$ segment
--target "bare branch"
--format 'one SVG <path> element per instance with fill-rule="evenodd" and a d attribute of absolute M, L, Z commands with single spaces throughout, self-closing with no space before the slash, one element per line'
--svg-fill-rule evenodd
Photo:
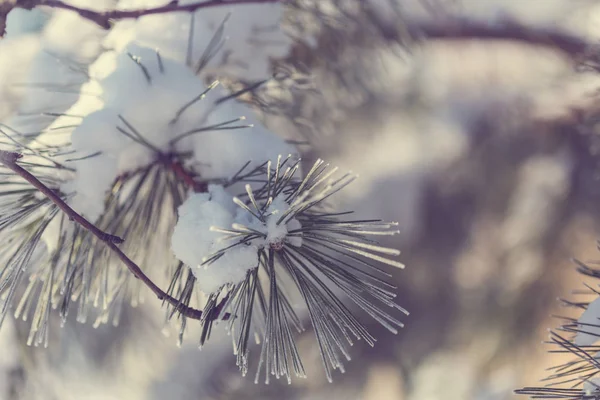
<path fill-rule="evenodd" d="M 483 22 L 463 18 L 447 23 L 423 23 L 413 27 L 412 30 L 415 35 L 420 35 L 428 39 L 461 40 L 469 39 L 484 40 L 503 40 L 521 42 L 532 45 L 552 48 L 573 57 L 578 58 L 585 56 L 592 46 L 582 38 L 557 30 L 525 26 L 513 20 L 505 20 L 504 22 L 491 25 Z"/>
<path fill-rule="evenodd" d="M 127 19 L 136 19 L 146 15 L 162 14 L 174 12 L 192 12 L 204 8 L 219 6 L 249 4 L 274 3 L 280 2 L 282 0 L 208 0 L 190 4 L 182 5 L 176 0 L 172 1 L 164 6 L 144 9 L 97 11 L 78 7 L 64 2 L 60 0 L 27 0 L 23 6 L 17 1 L 16 7 L 31 8 L 38 6 L 45 6 L 58 9 L 70 10 L 77 13 L 84 18 L 94 22 L 105 29 L 109 29 L 112 21 Z"/>
<path fill-rule="evenodd" d="M 391 23 L 367 7 L 363 10 L 369 18 L 373 26 L 386 40 L 403 42 L 407 39 L 412 39 L 458 41 L 463 40 L 498 41 L 512 41 L 531 45 L 551 48 L 579 61 L 587 57 L 594 46 L 583 38 L 554 28 L 527 26 L 509 18 L 493 23 L 486 22 L 464 17 L 446 15 L 443 17 L 426 20 L 413 19 Z"/>
<path fill-rule="evenodd" d="M 59 196 L 29 172 L 16 163 L 23 156 L 17 153 L 4 151 L 0 150 L 0 163 L 7 167 L 34 186 L 44 194 L 66 214 L 70 220 L 74 221 L 91 233 L 108 246 L 126 266 L 129 270 L 136 278 L 141 280 L 159 299 L 167 302 L 186 317 L 198 320 L 202 318 L 202 311 L 187 306 L 183 304 L 178 300 L 170 296 L 161 289 L 141 270 L 139 266 L 120 250 L 117 244 L 122 243 L 123 239 L 113 235 L 103 232 L 74 210 Z M 224 319 L 229 317 L 225 314 Z M 216 318 L 216 315 L 210 317 Z"/>

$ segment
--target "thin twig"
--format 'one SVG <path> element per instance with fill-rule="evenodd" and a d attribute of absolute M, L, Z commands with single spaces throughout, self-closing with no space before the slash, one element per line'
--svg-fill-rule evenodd
<path fill-rule="evenodd" d="M 96 236 L 105 243 L 122 243 L 124 239 L 104 232 L 99 229 L 82 216 L 75 211 L 67 204 L 53 190 L 48 187 L 29 172 L 17 164 L 17 160 L 21 158 L 22 154 L 9 152 L 0 150 L 0 162 L 26 180 L 44 194 L 64 212 L 71 220 L 76 222 Z"/>
<path fill-rule="evenodd" d="M 18 2 L 16 6 L 30 9 L 37 6 L 45 6 L 58 9 L 70 10 L 77 13 L 82 17 L 94 22 L 105 29 L 110 29 L 112 20 L 137 19 L 146 15 L 151 15 L 168 13 L 173 12 L 192 12 L 200 9 L 218 6 L 249 4 L 276 3 L 281 0 L 210 0 L 189 4 L 182 5 L 177 1 L 172 1 L 166 5 L 152 8 L 128 10 L 120 10 L 98 11 L 87 9 L 64 3 L 62 0 L 31 0 L 27 1 Z"/>
<path fill-rule="evenodd" d="M 4 151 L 0 150 L 0 163 L 7 167 L 34 186 L 50 199 L 55 204 L 72 220 L 94 235 L 113 251 L 135 277 L 143 282 L 159 299 L 167 302 L 178 310 L 183 316 L 193 319 L 199 320 L 202 316 L 202 311 L 186 306 L 160 289 L 149 277 L 144 274 L 140 267 L 122 252 L 116 245 L 124 241 L 120 237 L 103 232 L 74 210 L 59 196 L 29 172 L 16 163 L 23 156 L 17 153 Z M 229 317 L 225 314 L 224 319 Z"/>

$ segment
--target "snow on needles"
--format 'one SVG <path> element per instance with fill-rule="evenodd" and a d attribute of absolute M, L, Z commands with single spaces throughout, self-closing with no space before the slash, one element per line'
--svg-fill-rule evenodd
<path fill-rule="evenodd" d="M 172 249 L 176 257 L 190 267 L 197 280 L 199 289 L 207 294 L 216 292 L 225 285 L 238 283 L 245 279 L 247 271 L 258 267 L 258 257 L 259 249 L 269 246 L 279 248 L 285 240 L 293 246 L 299 247 L 302 243 L 302 237 L 286 237 L 288 230 L 300 229 L 301 225 L 295 218 L 286 223 L 277 223 L 279 218 L 289 207 L 282 196 L 277 197 L 268 209 L 269 215 L 264 224 L 241 207 L 237 207 L 233 198 L 221 185 L 209 185 L 209 193 L 196 193 L 189 197 L 178 209 L 179 218 L 172 237 Z M 227 228 L 240 226 L 260 232 L 267 235 L 247 242 L 242 246 L 234 246 L 215 261 L 207 265 L 206 261 L 214 254 L 240 240 L 230 233 Z"/>
<path fill-rule="evenodd" d="M 228 94 L 216 87 L 218 82 L 208 87 L 186 65 L 163 56 L 154 50 L 130 44 L 117 56 L 102 56 L 91 68 L 99 78 L 96 87 L 101 104 L 101 108 L 85 117 L 71 135 L 72 147 L 82 159 L 74 162 L 77 172 L 74 180 L 66 183 L 63 188 L 68 193 L 75 193 L 72 202 L 74 208 L 94 220 L 102 213 L 105 195 L 116 177 L 153 163 L 159 154 L 191 154 L 189 161 L 196 164 L 197 172 L 206 179 L 230 177 L 247 160 L 261 162 L 282 153 L 294 153 L 295 149 L 260 125 L 248 124 L 246 118 L 253 119 L 252 110 L 233 99 L 217 104 L 215 98 L 224 97 Z"/>
<path fill-rule="evenodd" d="M 157 150 L 164 152 L 175 150 L 185 144 L 184 140 L 173 146 L 171 141 L 177 136 L 202 125 L 207 111 L 206 102 L 194 102 L 182 112 L 187 103 L 206 90 L 202 82 L 184 65 L 165 59 L 158 58 L 154 51 L 133 45 L 117 57 L 115 70 L 101 81 L 103 108 L 87 116 L 71 134 L 72 147 L 83 157 L 90 156 L 76 163 L 77 177 L 66 185 L 77 193 L 72 205 L 91 218 L 96 219 L 103 211 L 104 194 L 118 174 L 129 172 L 151 163 Z"/>

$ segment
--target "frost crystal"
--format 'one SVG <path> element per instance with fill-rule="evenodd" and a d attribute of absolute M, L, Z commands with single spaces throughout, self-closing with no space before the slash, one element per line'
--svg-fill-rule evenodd
<path fill-rule="evenodd" d="M 102 57 L 92 66 L 98 76 L 104 76 L 95 82 L 100 108 L 84 117 L 71 134 L 72 149 L 81 157 L 74 163 L 77 167 L 76 177 L 62 186 L 65 192 L 75 192 L 71 204 L 75 209 L 94 220 L 102 214 L 106 195 L 116 178 L 173 156 L 194 163 L 198 173 L 207 179 L 229 177 L 239 168 L 240 160 L 251 159 L 258 163 L 283 152 L 295 152 L 294 148 L 264 128 L 252 115 L 252 111 L 234 99 L 217 103 L 219 96 L 226 97 L 225 93 L 217 87 L 218 81 L 208 87 L 185 65 L 162 56 L 155 51 L 132 44 L 115 58 Z M 247 123 L 256 120 L 256 125 Z M 73 107 L 81 107 L 81 102 Z"/>

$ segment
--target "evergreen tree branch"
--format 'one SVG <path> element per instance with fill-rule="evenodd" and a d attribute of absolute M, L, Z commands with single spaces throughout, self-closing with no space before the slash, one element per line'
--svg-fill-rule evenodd
<path fill-rule="evenodd" d="M 2 164 L 27 181 L 45 195 L 65 213 L 68 217 L 102 241 L 125 265 L 134 276 L 139 279 L 157 296 L 159 300 L 166 301 L 184 316 L 189 318 L 198 320 L 202 318 L 202 311 L 182 304 L 179 300 L 172 297 L 166 293 L 160 288 L 142 271 L 140 267 L 125 254 L 117 245 L 123 242 L 122 238 L 107 233 L 102 231 L 80 214 L 74 210 L 59 196 L 51 189 L 29 172 L 16 163 L 23 156 L 17 153 L 0 150 L 0 163 Z M 215 319 L 219 312 L 215 312 L 211 317 Z M 224 319 L 228 319 L 229 315 L 225 314 Z"/>

